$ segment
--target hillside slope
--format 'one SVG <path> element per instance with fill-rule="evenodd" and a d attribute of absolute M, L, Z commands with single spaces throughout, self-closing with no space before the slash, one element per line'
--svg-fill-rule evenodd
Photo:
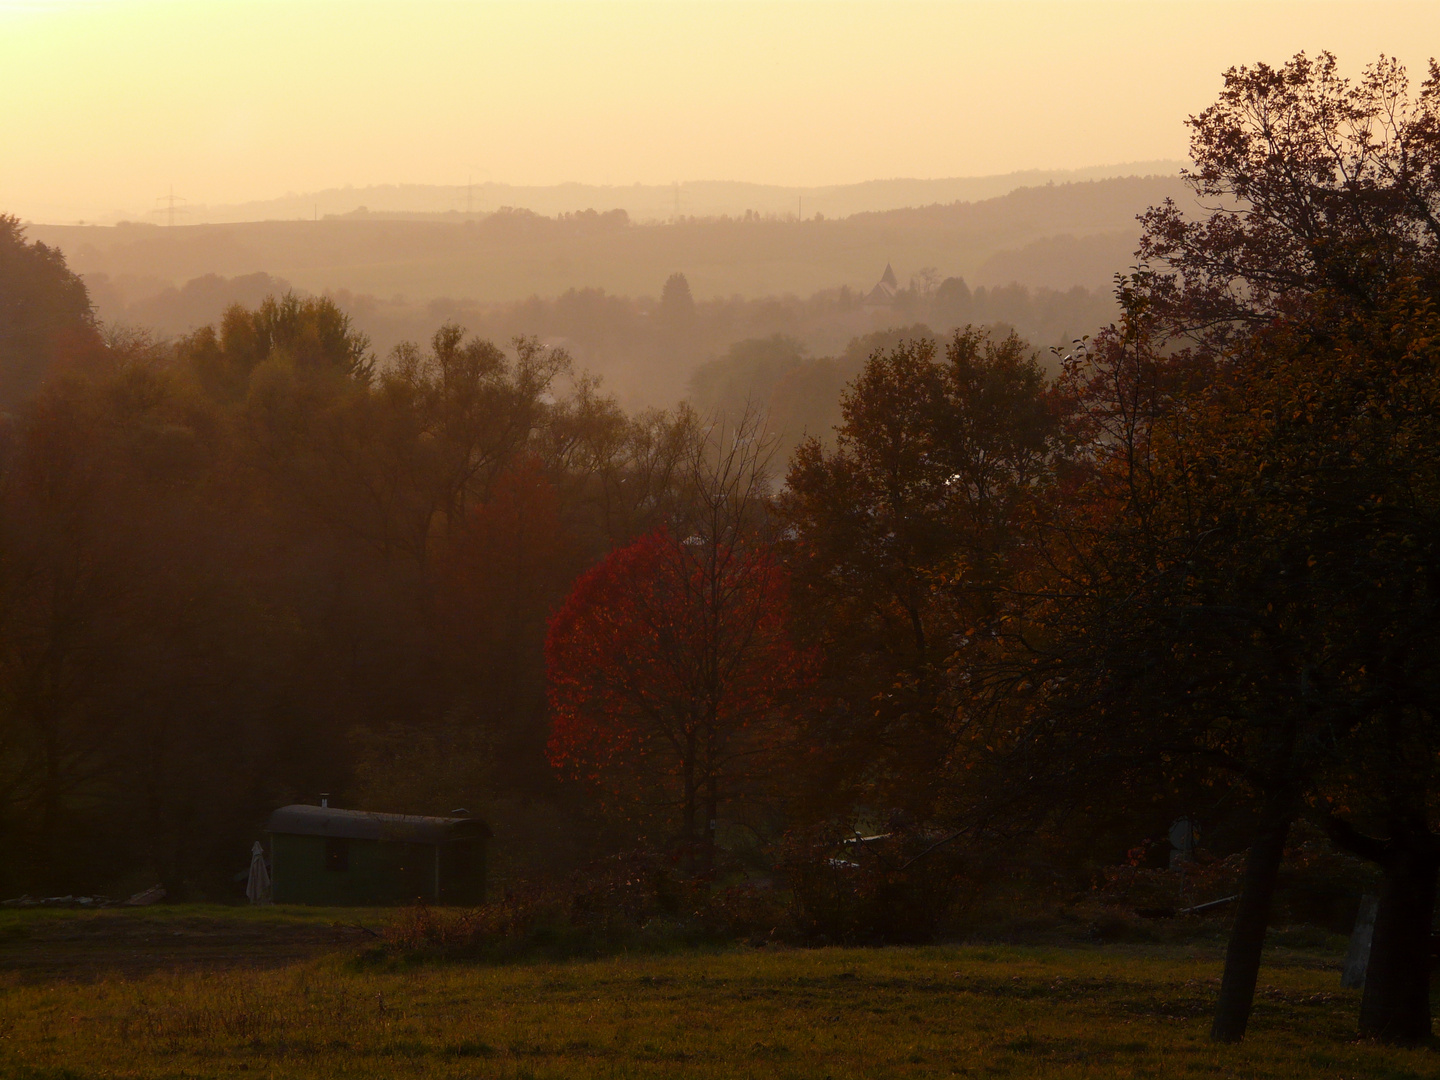
<path fill-rule="evenodd" d="M 995 199 L 855 215 L 841 219 L 689 219 L 667 224 L 635 225 L 620 213 L 586 213 L 550 218 L 519 210 L 463 221 L 392 219 L 360 214 L 317 221 L 279 221 L 210 225 L 30 226 L 30 237 L 61 247 L 74 270 L 86 275 L 103 274 L 131 298 L 210 273 L 231 276 L 267 272 L 313 292 L 344 290 L 388 299 L 400 295 L 419 302 L 445 297 L 497 302 L 556 295 L 572 287 L 597 287 L 624 296 L 655 296 L 670 272 L 685 272 L 695 297 L 801 295 L 842 285 L 867 290 L 890 263 L 902 284 L 926 268 L 979 283 L 1003 284 L 1023 273 L 1052 288 L 1106 281 L 1116 268 L 1116 254 L 1133 248 L 1136 214 L 1167 197 L 1184 197 L 1177 177 L 1135 177 L 1020 189 Z M 1046 241 L 1065 245 L 1063 261 L 1047 260 Z"/>

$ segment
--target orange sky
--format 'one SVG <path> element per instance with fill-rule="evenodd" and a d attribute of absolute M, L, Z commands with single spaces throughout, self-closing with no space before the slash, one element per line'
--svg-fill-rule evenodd
<path fill-rule="evenodd" d="M 896 176 L 960 176 L 1185 156 L 1184 117 L 1213 100 L 1225 66 L 1329 48 L 1352 73 L 1383 51 L 1401 57 L 1418 84 L 1431 51 L 1440 53 L 1440 3 L 1341 2 L 1008 0 L 949 3 L 689 0 L 654 3 L 262 2 L 115 0 L 0 0 L 0 211 L 47 221 L 146 215 L 170 186 L 193 203 L 235 202 L 347 184 L 505 181 L 524 184 L 734 179 L 786 184 L 827 184 Z"/>

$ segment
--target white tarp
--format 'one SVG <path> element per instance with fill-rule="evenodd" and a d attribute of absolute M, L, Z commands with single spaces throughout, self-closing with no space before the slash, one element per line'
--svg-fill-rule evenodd
<path fill-rule="evenodd" d="M 270 875 L 265 863 L 262 844 L 256 841 L 252 849 L 252 856 L 246 889 L 246 895 L 252 905 L 272 903 Z"/>

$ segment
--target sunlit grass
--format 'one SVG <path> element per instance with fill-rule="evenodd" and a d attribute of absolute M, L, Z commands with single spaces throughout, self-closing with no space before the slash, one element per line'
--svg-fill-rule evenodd
<path fill-rule="evenodd" d="M 1333 957 L 1295 952 L 1273 955 L 1264 971 L 1249 1042 L 1237 1047 L 1214 1047 L 1206 1037 L 1220 959 L 1213 947 L 1120 946 L 1064 949 L 981 947 L 863 950 L 756 950 L 502 966 L 369 964 L 338 955 L 277 969 L 161 975 L 87 983 L 6 984 L 0 992 L 0 1074 L 24 1077 L 210 1077 L 253 1073 L 268 1077 L 778 1077 L 811 1078 L 970 1076 L 1422 1077 L 1440 1071 L 1440 1056 L 1429 1050 L 1398 1050 L 1354 1039 L 1357 995 L 1340 989 Z"/>

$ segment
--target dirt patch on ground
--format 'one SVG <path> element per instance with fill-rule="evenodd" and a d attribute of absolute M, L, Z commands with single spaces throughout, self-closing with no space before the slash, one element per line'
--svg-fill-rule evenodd
<path fill-rule="evenodd" d="M 356 922 L 295 921 L 173 916 L 149 917 L 135 913 L 102 911 L 64 918 L 33 918 L 0 929 L 0 972 L 17 975 L 24 981 L 89 980 L 120 975 L 140 975 L 159 970 L 282 966 L 320 953 L 355 948 L 374 939 L 375 928 Z"/>

